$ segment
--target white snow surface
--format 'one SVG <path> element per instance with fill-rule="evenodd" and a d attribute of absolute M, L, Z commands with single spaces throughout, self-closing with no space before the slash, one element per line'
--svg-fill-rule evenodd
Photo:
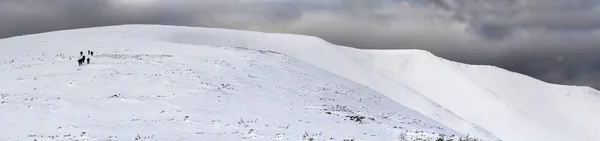
<path fill-rule="evenodd" d="M 482 66 L 470 65 L 454 62 L 437 57 L 428 52 L 422 51 L 389 51 L 371 50 L 357 56 L 358 60 L 362 60 L 364 65 L 378 73 L 402 83 L 410 87 L 416 91 L 470 122 L 480 126 L 502 139 L 511 141 L 554 140 L 558 141 L 575 140 L 581 141 L 600 140 L 600 92 L 588 87 L 566 86 L 546 83 L 530 77 L 491 66 Z"/>
<path fill-rule="evenodd" d="M 538 140 L 600 140 L 600 93 L 592 88 L 550 84 L 522 75 L 491 66 L 467 65 L 446 60 L 422 50 L 361 50 L 331 44 L 318 38 L 307 36 L 218 29 L 151 25 L 124 25 L 53 32 L 0 40 L 0 92 L 2 96 L 0 114 L 0 139 L 17 140 L 34 138 L 45 139 L 49 136 L 63 138 L 67 135 L 97 139 L 130 140 L 138 135 L 157 140 L 188 140 L 199 139 L 234 140 L 247 138 L 260 140 L 301 139 L 305 132 L 320 139 L 398 140 L 399 135 L 434 139 L 437 135 L 421 133 L 420 131 L 441 134 L 467 135 L 487 140 L 525 141 Z M 96 53 L 91 64 L 80 67 L 75 62 L 78 52 L 93 49 Z M 358 115 L 374 118 L 363 123 L 350 122 L 347 115 Z M 332 105 L 347 106 L 340 109 Z M 247 121 L 239 125 L 240 118 Z"/>
<path fill-rule="evenodd" d="M 447 139 L 456 139 L 464 135 L 401 104 L 370 88 L 307 63 L 276 52 L 214 44 L 198 45 L 179 43 L 172 39 L 188 37 L 174 33 L 188 33 L 188 28 L 136 25 L 73 30 L 18 37 L 0 40 L 0 140 L 7 141 L 35 140 L 39 141 L 52 140 L 154 140 L 158 141 L 171 140 L 307 140 L 311 138 L 317 140 L 370 140 L 374 141 L 426 139 L 434 140 L 443 136 Z M 201 39 L 216 42 L 227 42 L 218 40 L 220 36 L 217 29 L 199 29 L 191 32 L 215 34 L 212 39 Z M 81 50 L 92 61 L 79 67 L 76 61 Z M 87 49 L 94 50 L 94 56 L 87 55 Z M 354 117 L 365 117 L 357 122 Z"/>

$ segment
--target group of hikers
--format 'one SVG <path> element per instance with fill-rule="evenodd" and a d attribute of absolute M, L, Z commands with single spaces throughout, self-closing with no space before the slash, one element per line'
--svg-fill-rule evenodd
<path fill-rule="evenodd" d="M 83 56 L 83 51 L 81 51 L 80 54 L 81 57 L 82 55 L 82 58 L 78 59 L 78 62 L 79 66 L 83 65 L 86 60 L 86 58 L 84 54 Z M 88 50 L 88 55 L 93 56 L 93 51 Z M 88 56 L 87 60 L 87 64 L 91 63 L 90 62 L 90 58 Z"/>

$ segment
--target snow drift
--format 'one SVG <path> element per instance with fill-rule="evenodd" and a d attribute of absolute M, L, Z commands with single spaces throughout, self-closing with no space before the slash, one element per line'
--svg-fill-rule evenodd
<path fill-rule="evenodd" d="M 228 60 L 225 62 L 238 62 L 232 69 L 250 63 L 238 60 L 242 53 L 231 57 L 231 52 L 214 51 L 207 47 L 224 47 L 243 48 L 277 52 L 289 57 L 290 62 L 303 65 L 279 66 L 286 63 L 278 61 L 285 58 L 268 58 L 256 61 L 265 66 L 264 62 L 277 62 L 265 65 L 275 70 L 297 71 L 302 72 L 288 79 L 302 79 L 311 78 L 310 84 L 316 86 L 334 83 L 349 88 L 353 88 L 385 95 L 398 103 L 362 102 L 356 103 L 370 108 L 361 112 L 376 112 L 369 115 L 388 113 L 394 110 L 426 122 L 427 126 L 414 126 L 410 128 L 440 133 L 453 133 L 453 131 L 443 130 L 445 126 L 461 134 L 491 140 L 499 139 L 512 141 L 527 140 L 600 140 L 600 110 L 600 97 L 597 91 L 589 88 L 557 85 L 545 83 L 532 78 L 490 66 L 477 66 L 458 63 L 439 58 L 426 51 L 414 50 L 360 50 L 331 44 L 315 37 L 285 34 L 274 34 L 255 32 L 218 29 L 149 25 L 128 25 L 63 31 L 0 40 L 3 47 L 1 59 L 5 62 L 0 67 L 0 83 L 8 88 L 1 88 L 0 92 L 25 93 L 21 88 L 35 85 L 31 77 L 37 75 L 46 76 L 64 76 L 66 82 L 77 82 L 74 75 L 90 76 L 103 70 L 116 74 L 150 71 L 146 75 L 152 75 L 156 70 L 177 68 L 175 64 L 180 64 L 180 70 L 169 73 L 193 73 L 184 71 L 188 68 L 205 68 L 216 67 L 203 62 L 207 56 L 214 60 Z M 25 67 L 27 71 L 14 72 L 15 63 L 6 63 L 11 59 L 36 54 L 66 52 L 76 52 L 89 48 L 102 52 L 113 51 L 124 55 L 115 59 L 131 58 L 140 60 L 129 62 L 130 64 L 145 63 L 131 66 L 114 62 L 115 56 L 99 56 L 99 63 L 107 63 L 102 66 L 94 64 L 77 71 L 73 61 L 60 60 L 54 61 L 60 65 L 50 68 L 46 62 L 37 62 L 29 56 L 16 61 L 17 67 Z M 189 88 L 150 89 L 145 91 L 171 92 L 204 87 L 193 83 L 200 80 L 185 80 L 192 75 L 171 77 L 169 81 L 160 83 L 156 82 L 165 78 L 133 78 L 115 85 L 107 82 L 121 82 L 125 76 L 120 76 L 111 81 L 106 80 L 104 85 L 93 85 L 105 90 L 107 86 L 130 86 L 127 84 L 141 84 L 152 82 L 143 86 L 134 86 L 130 88 L 153 87 L 166 85 L 185 86 Z M 277 80 L 289 77 L 287 73 L 262 72 L 258 75 L 273 76 L 256 80 L 249 79 L 268 86 L 277 85 L 286 86 L 309 83 L 301 80 L 284 82 Z M 252 78 L 247 72 L 260 72 L 261 69 L 251 68 L 245 71 L 233 71 L 225 73 L 209 73 L 216 77 L 232 75 L 231 79 L 211 78 L 217 82 L 207 85 L 213 88 L 244 76 Z M 154 54 L 168 52 L 179 59 L 163 62 L 154 60 L 149 62 L 139 61 L 149 59 L 132 53 L 144 51 Z M 305 92 L 310 97 L 303 100 L 290 100 L 272 104 L 297 103 L 295 109 L 301 109 L 312 103 L 323 103 L 309 100 L 326 94 L 317 90 Z M 395 131 L 386 130 L 381 126 L 371 125 L 378 130 L 376 137 L 359 136 L 368 140 L 395 140 L 388 136 L 379 135 Z M 356 94 L 347 97 L 343 102 L 336 100 L 335 104 L 351 105 L 345 101 L 361 101 L 369 95 Z M 128 91 L 121 88 L 117 90 L 135 94 L 127 96 L 133 99 L 149 95 L 142 92 Z M 60 70 L 39 74 L 40 65 L 45 69 L 68 68 L 73 70 Z M 359 133 L 342 130 L 328 135 L 342 138 L 347 133 Z M 72 91 L 55 93 L 77 97 L 70 84 L 64 88 Z M 301 111 L 278 109 L 285 114 L 297 114 L 309 111 L 305 109 Z M 251 96 L 247 102 L 261 103 L 268 100 Z M 257 91 L 279 91 L 281 87 L 267 87 Z M 248 88 L 236 91 L 236 93 L 245 93 L 258 90 Z M 11 113 L 17 115 L 29 114 L 33 115 L 50 111 L 23 113 Z M 0 122 L 7 123 L 7 116 L 0 114 Z M 323 118 L 321 114 L 300 116 Z M 110 129 L 115 129 L 128 124 L 120 123 Z M 185 99 L 203 99 L 208 97 L 185 97 Z M 275 107 L 271 105 L 255 105 L 250 107 Z M 336 127 L 351 127 L 345 124 L 335 124 Z M 224 107 L 221 105 L 207 105 L 212 108 Z M 93 81 L 98 78 L 91 77 L 84 81 Z M 257 137 L 249 132 L 243 136 Z M 434 120 L 444 125 L 438 125 L 427 118 Z M 297 87 L 291 94 L 299 94 Z M 286 122 L 288 117 L 276 119 Z M 43 83 L 38 85 L 50 87 L 50 84 Z M 63 99 L 57 102 L 65 104 L 67 100 Z M 139 69 L 125 71 L 135 66 Z M 297 133 L 285 132 L 298 137 Z M 174 99 L 174 103 L 185 103 Z M 421 114 L 413 113 L 408 108 L 416 111 Z M 38 118 L 29 120 L 42 122 Z M 337 121 L 320 119 L 315 121 Z M 230 60 L 223 56 L 234 58 L 239 58 Z M 78 86 L 77 90 L 83 90 L 82 86 Z M 106 106 L 106 102 L 96 101 Z M 146 69 L 151 66 L 159 68 Z M 334 78 L 339 75 L 345 78 Z M 243 102 L 228 102 L 238 104 Z M 15 83 L 15 79 L 21 82 Z M 143 127 L 152 128 L 148 125 Z"/>

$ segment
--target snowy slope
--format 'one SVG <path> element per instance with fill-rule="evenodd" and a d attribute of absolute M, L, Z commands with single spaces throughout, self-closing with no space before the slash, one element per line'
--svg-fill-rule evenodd
<path fill-rule="evenodd" d="M 141 30 L 162 36 L 154 37 L 155 40 L 166 40 L 170 42 L 186 44 L 199 45 L 231 46 L 258 49 L 276 51 L 306 62 L 367 86 L 393 99 L 398 102 L 427 116 L 455 130 L 468 135 L 489 140 L 498 140 L 495 136 L 484 129 L 463 119 L 420 94 L 405 85 L 383 75 L 375 73 L 369 68 L 358 62 L 356 57 L 365 53 L 359 52 L 347 52 L 350 48 L 343 47 L 331 44 L 321 39 L 309 36 L 305 36 L 285 34 L 276 34 L 218 29 L 196 28 L 182 27 L 160 26 L 121 26 L 119 30 L 135 30 L 130 32 Z M 157 32 L 156 28 L 163 29 Z"/>
<path fill-rule="evenodd" d="M 421 138 L 430 140 L 437 139 L 441 134 L 462 136 L 460 133 L 400 104 L 376 91 L 305 62 L 274 52 L 242 48 L 220 46 L 231 42 L 217 33 L 230 31 L 210 30 L 203 31 L 216 36 L 206 36 L 203 40 L 214 44 L 194 45 L 176 42 L 172 39 L 186 39 L 187 30 L 183 28 L 148 26 L 122 26 L 116 27 L 63 31 L 0 40 L 0 140 L 6 141 L 19 140 L 131 140 L 139 139 L 146 140 L 300 140 L 313 137 L 318 140 L 339 140 L 350 139 L 380 141 Z M 80 52 L 88 49 L 95 51 L 89 65 L 77 66 L 76 61 Z M 256 45 L 271 47 L 268 42 L 255 41 Z M 361 122 L 353 121 L 355 116 L 364 118 Z M 431 107 L 432 103 L 424 103 L 425 107 Z M 186 34 L 165 34 L 170 32 Z"/>
<path fill-rule="evenodd" d="M 312 75 L 319 73 L 332 73 L 358 83 L 356 87 L 366 86 L 365 91 L 371 89 L 388 97 L 398 103 L 402 112 L 408 111 L 403 106 L 416 111 L 464 135 L 493 140 L 497 137 L 503 140 L 513 141 L 544 140 L 600 140 L 598 123 L 600 102 L 598 91 L 589 88 L 555 85 L 542 82 L 535 79 L 490 66 L 477 66 L 462 64 L 445 60 L 425 51 L 411 50 L 382 51 L 378 50 L 359 50 L 331 44 L 317 38 L 306 36 L 283 34 L 277 34 L 217 29 L 148 25 L 128 25 L 57 32 L 0 40 L 0 46 L 25 46 L 32 47 L 19 50 L 3 50 L 1 58 L 5 61 L 14 58 L 12 54 L 38 54 L 49 52 L 76 50 L 83 48 L 93 48 L 102 52 L 116 51 L 115 49 L 135 49 L 127 52 L 134 56 L 133 52 L 148 50 L 163 52 L 165 47 L 172 48 L 168 50 L 197 54 L 204 51 L 194 50 L 198 48 L 219 47 L 225 46 L 274 51 L 298 60 L 319 72 L 308 71 L 303 74 Z M 206 53 L 206 54 L 173 61 L 185 64 L 196 64 L 207 58 L 193 59 L 195 57 L 209 56 L 216 53 Z M 7 72 L 1 64 L 0 79 L 5 79 Z M 304 70 L 306 66 L 289 68 L 289 70 Z M 367 140 L 387 139 L 378 136 Z M 165 85 L 153 83 L 152 87 Z M 270 91 L 274 88 L 265 88 L 264 91 Z M 273 75 L 271 71 L 264 75 Z M 284 75 L 272 78 L 288 77 Z M 179 46 L 186 46 L 183 51 Z M 162 82 L 163 78 L 154 80 Z M 293 84 L 306 82 L 290 82 Z M 280 84 L 274 82 L 270 85 Z M 130 66 L 119 66 L 125 68 Z"/>
<path fill-rule="evenodd" d="M 600 92 L 586 87 L 565 86 L 546 83 L 529 77 L 490 66 L 476 66 L 458 63 L 439 58 L 428 52 L 417 50 L 390 51 L 376 50 L 366 51 L 349 49 L 349 52 L 361 52 L 363 55 L 357 55 L 358 60 L 364 61 L 365 67 L 371 68 L 375 72 L 381 74 L 405 84 L 461 117 L 484 128 L 504 140 L 555 140 L 559 141 L 572 140 L 600 140 Z"/>
<path fill-rule="evenodd" d="M 172 41 L 193 44 L 215 44 L 214 42 L 202 40 L 208 36 L 219 38 L 221 43 L 228 45 L 271 50 L 286 54 L 370 87 L 382 93 L 404 105 L 420 112 L 462 133 L 493 140 L 493 135 L 497 136 L 504 140 L 600 140 L 600 92 L 586 87 L 575 87 L 550 84 L 522 75 L 494 67 L 486 66 L 478 66 L 462 64 L 439 58 L 428 52 L 419 50 L 359 50 L 330 44 L 320 39 L 309 37 L 275 35 L 264 38 L 257 38 L 252 35 L 241 36 L 224 33 L 218 36 L 201 32 L 191 33 L 180 33 L 174 33 Z M 254 43 L 255 39 L 268 45 Z"/>

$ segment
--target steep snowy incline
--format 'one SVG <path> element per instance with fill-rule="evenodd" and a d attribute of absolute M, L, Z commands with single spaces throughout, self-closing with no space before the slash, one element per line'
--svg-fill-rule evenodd
<path fill-rule="evenodd" d="M 493 139 L 493 134 L 505 140 L 567 140 L 571 139 L 586 140 L 595 140 L 599 139 L 597 118 L 599 113 L 597 109 L 599 101 L 597 91 L 584 88 L 570 87 L 549 84 L 511 72 L 495 68 L 466 65 L 445 60 L 424 51 L 370 51 L 358 50 L 330 44 L 318 38 L 303 36 L 279 34 L 269 34 L 254 32 L 247 32 L 243 34 L 233 30 L 214 30 L 187 28 L 180 31 L 171 31 L 159 38 L 166 38 L 173 42 L 200 45 L 220 45 L 262 49 L 280 52 L 370 87 L 402 104 L 465 134 L 473 134 L 478 137 Z M 569 98 L 564 97 L 564 93 L 577 93 Z M 369 59 L 360 58 L 363 56 L 374 56 Z M 402 67 L 406 63 L 412 64 Z M 565 133 L 564 129 L 571 129 Z M 491 130 L 492 134 L 486 132 Z"/>
<path fill-rule="evenodd" d="M 408 134 L 407 129 L 450 134 L 459 133 L 489 140 L 499 139 L 512 141 L 549 140 L 600 140 L 600 93 L 590 88 L 549 84 L 526 76 L 489 66 L 468 65 L 445 60 L 425 51 L 415 50 L 360 50 L 331 44 L 315 37 L 218 29 L 149 25 L 128 25 L 53 32 L 0 40 L 2 51 L 0 57 L 0 82 L 1 106 L 0 123 L 15 129 L 0 133 L 0 139 L 47 138 L 75 138 L 75 132 L 86 132 L 83 137 L 103 139 L 109 138 L 130 139 L 138 134 L 163 139 L 226 139 L 257 138 L 262 140 L 277 139 L 300 139 L 305 130 L 310 133 L 323 132 L 318 138 L 356 138 L 370 140 L 395 140 L 401 132 L 413 137 L 426 134 Z M 91 59 L 94 64 L 78 69 L 73 59 L 77 55 L 65 55 L 66 52 L 76 52 L 90 47 L 102 54 Z M 375 120 L 356 125 L 347 116 L 371 116 Z M 236 122 L 240 120 L 258 119 L 251 125 Z M 17 120 L 27 121 L 24 126 L 13 123 Z M 336 123 L 323 130 L 325 123 Z M 151 130 L 164 126 L 165 131 Z M 259 108 L 272 107 L 268 112 Z M 102 117 L 112 113 L 112 118 Z M 27 127 L 40 128 L 35 131 Z"/>
<path fill-rule="evenodd" d="M 568 140 L 600 140 L 600 92 L 590 88 L 556 85 L 547 83 L 522 75 L 491 66 L 477 66 L 458 63 L 439 58 L 428 52 L 419 50 L 392 51 L 388 50 L 372 50 L 368 51 L 348 49 L 349 53 L 354 53 L 357 60 L 361 60 L 366 68 L 372 68 L 375 72 L 396 80 L 405 84 L 461 117 L 482 127 L 504 140 L 555 140 L 559 141 Z"/>
<path fill-rule="evenodd" d="M 292 140 L 341 140 L 350 139 L 379 141 L 428 139 L 434 140 L 445 134 L 447 139 L 458 139 L 449 135 L 462 135 L 364 86 L 303 62 L 274 52 L 242 48 L 179 44 L 137 37 L 152 35 L 141 30 L 130 36 L 115 36 L 126 32 L 109 28 L 75 31 L 66 31 L 4 39 L 0 43 L 0 140 L 139 140 Z M 89 49 L 95 51 L 90 63 L 79 67 L 76 63 L 80 50 L 85 52 Z"/>
<path fill-rule="evenodd" d="M 331 44 L 321 39 L 315 37 L 287 34 L 278 34 L 219 29 L 196 28 L 182 27 L 156 26 L 137 26 L 122 26 L 120 30 L 140 30 L 156 32 L 155 28 L 166 28 L 154 35 L 161 35 L 154 38 L 164 39 L 168 39 L 169 42 L 198 45 L 207 45 L 230 46 L 259 49 L 268 50 L 282 53 L 306 62 L 367 86 L 397 101 L 402 104 L 427 116 L 451 128 L 464 134 L 488 140 L 498 140 L 495 136 L 484 129 L 463 119 L 420 94 L 407 87 L 403 84 L 379 74 L 374 73 L 371 69 L 364 66 L 356 62 L 355 56 L 359 54 L 353 53 L 349 54 L 345 52 L 348 48 Z"/>
<path fill-rule="evenodd" d="M 126 48 L 130 46 L 156 47 L 156 43 L 167 43 L 198 46 L 216 46 L 239 47 L 275 51 L 308 63 L 369 87 L 374 90 L 387 96 L 400 103 L 465 135 L 491 140 L 498 140 L 491 133 L 465 120 L 402 84 L 397 81 L 375 73 L 354 61 L 352 54 L 349 55 L 343 52 L 344 48 L 330 44 L 318 38 L 307 36 L 284 34 L 272 34 L 255 32 L 219 29 L 150 25 L 126 25 L 122 26 L 115 26 L 62 31 L 20 37 L 4 40 L 3 44 L 9 45 L 14 44 L 18 45 L 24 42 L 40 46 L 34 50 L 24 49 L 36 53 L 40 53 L 60 49 L 87 47 L 99 49 L 117 46 L 113 42 L 129 42 L 118 46 Z M 86 44 L 66 44 L 52 40 L 58 40 L 66 42 L 76 41 L 86 39 Z M 7 55 L 24 51 L 8 50 Z M 44 46 L 52 46 L 52 48 L 44 48 Z M 111 42 L 106 42 L 109 38 Z"/>

